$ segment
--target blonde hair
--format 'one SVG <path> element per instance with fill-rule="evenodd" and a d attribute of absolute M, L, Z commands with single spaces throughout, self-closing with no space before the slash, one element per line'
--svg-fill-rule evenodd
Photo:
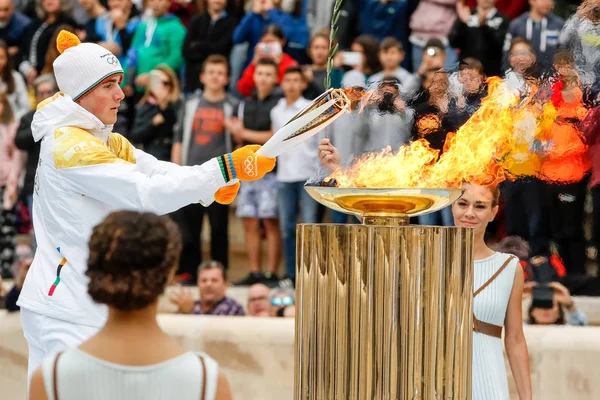
<path fill-rule="evenodd" d="M 168 98 L 169 103 L 175 103 L 180 99 L 181 95 L 181 91 L 179 82 L 178 78 L 176 74 L 167 64 L 161 64 L 153 69 L 163 73 L 168 76 L 171 86 L 171 92 Z M 139 104 L 144 104 L 152 94 L 149 81 L 146 87 L 145 92 L 142 98 L 140 99 Z"/>

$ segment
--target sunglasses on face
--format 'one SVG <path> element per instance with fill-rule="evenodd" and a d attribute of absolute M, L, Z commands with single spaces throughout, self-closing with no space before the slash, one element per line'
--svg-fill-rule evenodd
<path fill-rule="evenodd" d="M 271 301 L 271 305 L 275 307 L 286 306 L 290 306 L 294 304 L 294 299 L 289 296 L 285 296 L 287 297 L 283 297 L 273 298 Z"/>

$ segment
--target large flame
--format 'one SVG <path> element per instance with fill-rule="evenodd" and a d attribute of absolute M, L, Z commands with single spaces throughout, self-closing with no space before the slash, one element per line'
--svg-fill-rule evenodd
<path fill-rule="evenodd" d="M 339 187 L 458 187 L 465 181 L 481 184 L 497 184 L 508 178 L 513 179 L 524 176 L 533 176 L 551 181 L 566 182 L 580 180 L 591 165 L 585 157 L 587 148 L 581 140 L 581 134 L 572 123 L 556 123 L 559 112 L 551 101 L 546 101 L 533 85 L 528 98 L 523 99 L 516 93 L 510 90 L 501 78 L 489 78 L 489 93 L 473 116 L 458 131 L 447 136 L 443 152 L 440 157 L 438 151 L 430 148 L 425 137 L 399 149 L 396 153 L 389 147 L 382 152 L 365 154 L 348 169 L 339 169 L 331 175 Z M 560 110 L 569 109 L 568 113 L 576 113 L 580 117 L 586 114 L 582 102 L 567 106 L 560 105 Z"/>

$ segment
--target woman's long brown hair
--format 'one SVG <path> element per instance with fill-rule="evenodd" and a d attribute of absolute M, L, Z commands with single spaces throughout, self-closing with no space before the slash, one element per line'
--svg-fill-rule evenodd
<path fill-rule="evenodd" d="M 12 110 L 11 106 L 8 100 L 7 94 L 3 92 L 0 92 L 0 103 L 2 106 L 2 114 L 0 114 L 0 124 L 4 124 L 7 125 L 13 122 L 14 122 L 14 114 Z"/>
<path fill-rule="evenodd" d="M 12 73 L 13 71 L 13 61 L 11 56 L 8 50 L 8 46 L 6 42 L 0 39 L 0 51 L 4 51 L 6 56 L 7 61 L 4 69 L 0 73 L 0 77 L 6 86 L 6 93 L 10 94 L 14 93 L 15 89 L 15 81 Z"/>
<path fill-rule="evenodd" d="M 50 44 L 45 56 L 45 64 L 43 70 L 42 68 L 41 74 L 49 73 L 52 74 L 53 72 L 53 63 L 60 54 L 59 50 L 58 52 L 56 41 L 57 42 L 58 35 L 63 29 L 71 33 L 76 34 L 75 28 L 70 25 L 66 24 L 60 24 L 55 30 L 51 39 Z"/>

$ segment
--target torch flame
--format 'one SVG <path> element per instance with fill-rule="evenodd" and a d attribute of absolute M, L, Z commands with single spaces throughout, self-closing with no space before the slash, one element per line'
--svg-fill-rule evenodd
<path fill-rule="evenodd" d="M 478 184 L 495 185 L 508 178 L 513 179 L 523 176 L 531 176 L 559 182 L 572 181 L 583 175 L 590 165 L 582 156 L 588 148 L 581 142 L 579 132 L 572 124 L 558 127 L 555 121 L 558 113 L 552 102 L 542 103 L 543 99 L 533 100 L 537 89 L 533 87 L 528 98 L 522 100 L 519 95 L 508 88 L 501 78 L 490 78 L 488 95 L 474 114 L 458 131 L 447 136 L 443 152 L 440 157 L 438 151 L 430 148 L 425 138 L 417 140 L 393 152 L 389 147 L 378 153 L 366 153 L 349 168 L 336 170 L 330 177 L 336 180 L 338 187 L 363 187 L 378 188 L 459 187 L 465 181 Z M 561 168 L 555 168 L 558 162 L 567 163 Z"/>

